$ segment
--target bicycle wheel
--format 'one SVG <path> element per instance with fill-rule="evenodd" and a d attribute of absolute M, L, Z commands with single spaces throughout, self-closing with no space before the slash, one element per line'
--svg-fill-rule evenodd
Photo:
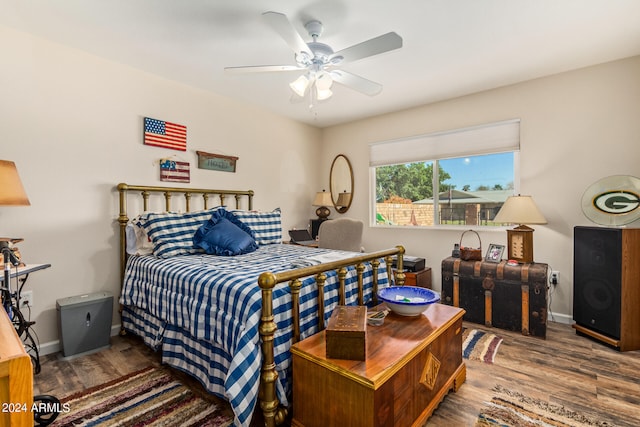
<path fill-rule="evenodd" d="M 36 409 L 34 412 L 34 421 L 36 426 L 46 426 L 52 423 L 60 413 L 61 407 L 60 401 L 55 396 L 47 395 L 36 395 L 34 398 L 34 406 Z"/>

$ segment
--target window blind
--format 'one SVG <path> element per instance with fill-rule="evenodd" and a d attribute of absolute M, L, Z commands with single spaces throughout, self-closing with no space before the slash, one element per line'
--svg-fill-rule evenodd
<path fill-rule="evenodd" d="M 396 140 L 372 143 L 370 145 L 370 167 L 409 163 L 420 161 L 433 160 L 462 157 L 466 155 L 478 155 L 520 150 L 520 119 L 504 121 L 447 131 L 439 132 Z"/>

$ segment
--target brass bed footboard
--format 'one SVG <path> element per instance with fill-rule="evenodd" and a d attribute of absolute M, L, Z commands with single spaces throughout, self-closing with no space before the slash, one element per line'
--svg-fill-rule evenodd
<path fill-rule="evenodd" d="M 265 426 L 272 427 L 282 424 L 287 416 L 287 409 L 280 406 L 276 394 L 276 382 L 278 377 L 274 357 L 274 337 L 277 327 L 274 319 L 272 293 L 274 287 L 279 283 L 288 282 L 291 291 L 293 328 L 293 344 L 300 340 L 299 296 L 302 283 L 301 278 L 314 275 L 318 289 L 318 330 L 324 329 L 324 309 L 323 292 L 327 271 L 336 270 L 339 284 L 339 305 L 345 305 L 345 281 L 348 266 L 356 266 L 358 286 L 358 301 L 359 305 L 364 305 L 363 288 L 364 262 L 371 262 L 373 273 L 373 301 L 377 303 L 378 270 L 381 259 L 385 259 L 389 283 L 392 283 L 392 256 L 397 254 L 397 272 L 395 280 L 398 285 L 403 285 L 405 277 L 403 270 L 403 255 L 405 251 L 401 245 L 396 247 L 355 257 L 279 273 L 265 272 L 259 276 L 258 282 L 262 292 L 262 307 L 259 331 L 262 343 L 263 363 L 262 361 L 259 399 L 264 418 Z"/>

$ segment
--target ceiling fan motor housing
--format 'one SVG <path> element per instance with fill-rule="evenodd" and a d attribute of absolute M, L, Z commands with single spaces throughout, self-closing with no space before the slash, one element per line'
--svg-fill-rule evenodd
<path fill-rule="evenodd" d="M 311 20 L 305 24 L 305 28 L 310 36 L 315 40 L 316 38 L 320 37 L 323 31 L 323 26 L 321 22 L 317 20 Z"/>

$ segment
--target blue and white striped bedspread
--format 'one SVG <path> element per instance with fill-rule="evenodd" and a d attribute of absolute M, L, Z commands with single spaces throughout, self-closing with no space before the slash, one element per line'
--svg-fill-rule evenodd
<path fill-rule="evenodd" d="M 216 348 L 213 362 L 222 377 L 217 379 L 234 411 L 237 425 L 248 425 L 257 399 L 262 356 L 258 329 L 261 312 L 261 291 L 256 281 L 262 272 L 270 271 L 275 273 L 293 269 L 303 260 L 319 253 L 328 254 L 336 251 L 281 244 L 263 245 L 254 253 L 230 257 L 207 255 L 193 255 L 162 259 L 151 256 L 131 257 L 128 262 L 120 303 L 137 308 L 136 312 L 145 311 L 166 325 L 167 330 L 182 330 L 207 346 Z M 274 341 L 275 360 L 279 371 L 286 371 L 290 363 L 290 349 L 292 335 L 291 296 L 287 282 L 277 285 L 273 291 L 273 310 L 278 329 Z M 303 280 L 300 296 L 301 340 L 317 332 L 317 287 L 313 278 Z M 338 286 L 336 272 L 327 272 L 325 288 L 325 325 L 338 301 Z M 354 268 L 350 268 L 346 280 L 346 304 L 358 304 L 357 275 Z M 371 301 L 372 293 L 372 270 L 368 264 L 364 274 L 365 302 Z M 287 406 L 288 384 L 278 383 L 278 399 Z M 381 260 L 378 282 L 380 287 L 388 286 L 385 262 Z M 189 362 L 191 355 L 183 356 L 179 360 Z M 345 258 L 360 254 L 345 252 Z M 164 334 L 164 328 L 156 328 L 159 334 Z M 202 355 L 193 355 L 193 359 L 202 359 Z M 220 392 L 211 386 L 209 391 Z M 193 346 L 183 346 L 182 351 Z M 159 342 L 163 337 L 154 337 Z"/>

